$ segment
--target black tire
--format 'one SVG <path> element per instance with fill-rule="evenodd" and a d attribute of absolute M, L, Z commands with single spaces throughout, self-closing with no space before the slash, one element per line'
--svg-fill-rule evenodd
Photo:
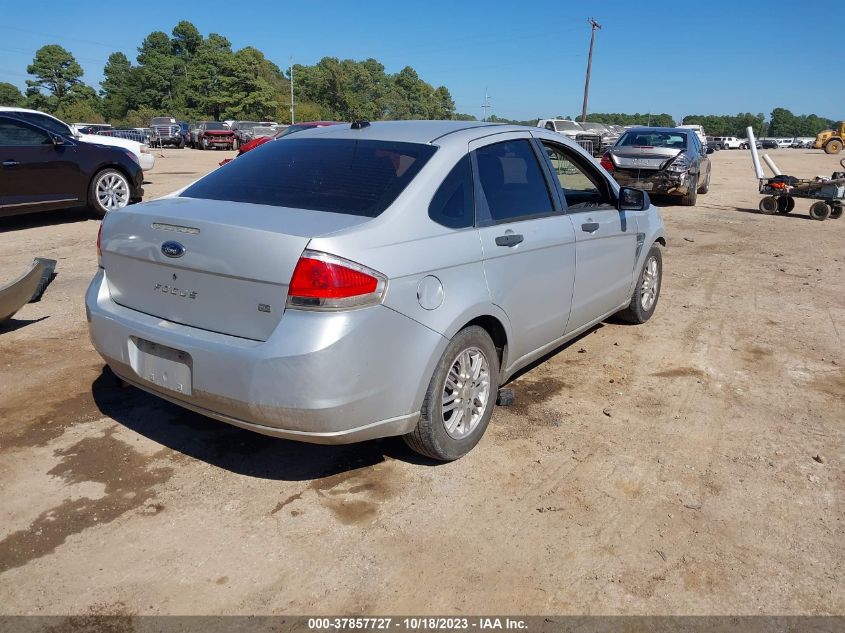
<path fill-rule="evenodd" d="M 843 148 L 843 142 L 838 139 L 832 139 L 825 144 L 824 151 L 828 154 L 838 154 Z"/>
<path fill-rule="evenodd" d="M 177 146 L 180 149 L 184 149 L 186 144 L 185 140 L 184 138 L 180 138 L 180 139 Z"/>
<path fill-rule="evenodd" d="M 115 169 L 107 168 L 96 173 L 89 184 L 87 199 L 89 208 L 99 217 L 104 217 L 106 213 L 112 210 L 126 207 L 131 202 L 132 190 L 128 179 L 125 174 Z M 121 183 L 120 185 L 125 192 L 125 197 L 119 206 L 111 207 L 105 206 L 98 195 L 98 188 L 104 179 L 111 179 L 115 182 Z"/>
<path fill-rule="evenodd" d="M 497 351 L 487 331 L 478 326 L 471 326 L 462 330 L 452 338 L 438 364 L 430 381 L 422 407 L 420 418 L 414 431 L 403 436 L 408 446 L 417 453 L 439 461 L 453 461 L 468 453 L 480 440 L 486 429 L 492 416 L 498 391 L 499 369 L 499 360 Z M 485 407 L 475 427 L 464 437 L 456 438 L 447 432 L 442 411 L 442 405 L 447 377 L 463 351 L 474 349 L 480 351 L 487 363 L 489 386 Z"/>
<path fill-rule="evenodd" d="M 769 215 L 776 213 L 778 211 L 779 205 L 778 199 L 772 196 L 768 196 L 761 199 L 759 205 L 759 209 L 761 213 Z"/>
<path fill-rule="evenodd" d="M 209 148 L 208 144 L 207 139 L 203 138 L 199 140 L 200 149 L 203 150 L 208 150 Z"/>
<path fill-rule="evenodd" d="M 684 195 L 681 199 L 681 204 L 684 206 L 695 206 L 697 198 L 698 175 L 694 176 L 689 185 L 688 193 Z"/>
<path fill-rule="evenodd" d="M 785 214 L 790 213 L 795 207 L 795 199 L 791 196 L 784 196 L 777 198 L 778 207 L 777 210 L 778 213 Z"/>
<path fill-rule="evenodd" d="M 661 249 L 657 244 L 653 244 L 646 257 L 642 268 L 638 276 L 637 281 L 631 301 L 628 306 L 615 316 L 628 323 L 641 324 L 649 320 L 653 314 L 659 301 L 660 292 L 662 288 L 662 254 Z M 656 262 L 657 269 L 656 274 L 656 287 L 653 300 L 648 308 L 644 308 L 642 300 L 644 291 L 644 284 L 646 273 L 646 269 L 652 259 Z"/>
<path fill-rule="evenodd" d="M 705 182 L 702 186 L 698 188 L 697 193 L 700 194 L 707 194 L 709 190 L 710 182 L 711 178 L 711 174 L 709 171 Z"/>
<path fill-rule="evenodd" d="M 837 204 L 833 204 L 829 216 L 830 219 L 839 219 L 842 217 L 845 206 L 841 203 Z"/>
<path fill-rule="evenodd" d="M 826 220 L 831 213 L 831 207 L 826 203 L 822 201 L 818 201 L 812 205 L 809 210 L 809 215 L 812 219 L 820 221 Z"/>

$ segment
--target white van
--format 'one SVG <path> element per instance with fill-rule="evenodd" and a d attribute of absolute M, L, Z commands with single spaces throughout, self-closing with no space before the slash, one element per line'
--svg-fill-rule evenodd
<path fill-rule="evenodd" d="M 793 143 L 795 139 L 793 138 L 777 138 L 773 140 L 775 140 L 779 148 L 789 148 Z"/>

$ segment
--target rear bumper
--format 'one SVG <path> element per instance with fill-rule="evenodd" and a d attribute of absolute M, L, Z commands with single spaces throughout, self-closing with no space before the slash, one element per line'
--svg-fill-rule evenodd
<path fill-rule="evenodd" d="M 342 312 L 326 313 L 288 310 L 271 338 L 264 342 L 242 339 L 173 323 L 120 306 L 110 299 L 104 271 L 99 270 L 87 291 L 86 304 L 91 342 L 114 372 L 129 383 L 179 405 L 230 424 L 272 436 L 316 443 L 346 443 L 410 432 L 416 424 L 422 403 L 420 398 L 448 341 L 437 333 L 384 306 Z M 134 341 L 140 339 L 185 352 L 191 372 L 190 395 L 165 388 L 141 375 Z"/>
<path fill-rule="evenodd" d="M 622 186 L 643 189 L 652 193 L 676 195 L 686 195 L 689 191 L 690 176 L 689 172 L 671 172 L 663 170 L 650 171 L 642 170 L 615 169 L 613 173 L 615 180 Z"/>

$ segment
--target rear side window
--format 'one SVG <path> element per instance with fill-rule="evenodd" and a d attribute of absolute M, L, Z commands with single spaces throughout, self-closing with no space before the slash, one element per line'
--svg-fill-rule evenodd
<path fill-rule="evenodd" d="M 553 208 L 547 185 L 536 156 L 528 140 L 519 139 L 486 146 L 475 151 L 481 189 L 484 200 L 479 202 L 480 222 L 495 223 L 551 213 Z"/>
<path fill-rule="evenodd" d="M 395 200 L 435 151 L 435 147 L 421 144 L 349 139 L 307 139 L 285 138 L 262 146 L 241 156 L 186 189 L 181 195 L 185 197 L 231 201 L 332 212 L 369 217 L 377 217 Z"/>
<path fill-rule="evenodd" d="M 470 158 L 466 154 L 455 166 L 447 176 L 436 192 L 429 207 L 429 217 L 439 224 L 456 229 L 469 227 L 473 225 L 473 184 Z"/>

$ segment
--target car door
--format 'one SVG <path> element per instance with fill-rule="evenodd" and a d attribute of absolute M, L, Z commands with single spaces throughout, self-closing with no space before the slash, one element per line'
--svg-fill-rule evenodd
<path fill-rule="evenodd" d="M 634 280 L 634 268 L 638 247 L 638 234 L 636 217 L 631 211 L 618 211 L 615 190 L 601 173 L 591 158 L 569 146 L 546 139 L 540 139 L 559 192 L 566 205 L 567 216 L 571 223 L 576 241 L 576 271 L 571 312 L 565 332 L 573 332 L 623 306 L 629 296 Z"/>
<path fill-rule="evenodd" d="M 0 190 L 0 211 L 27 210 L 31 207 L 48 209 L 69 206 L 80 203 L 79 194 L 79 169 L 74 157 L 74 145 L 68 140 L 64 140 L 64 144 L 55 145 L 49 133 L 42 128 L 11 117 L 1 117 L 0 123 L 0 180 L 3 184 Z"/>
<path fill-rule="evenodd" d="M 492 135 L 472 142 L 469 147 L 474 170 L 476 223 L 482 246 L 484 271 L 492 301 L 506 313 L 510 321 L 513 338 L 509 343 L 509 366 L 562 337 L 568 320 L 575 273 L 575 239 L 571 224 L 562 209 L 542 166 L 542 158 L 527 131 Z"/>

